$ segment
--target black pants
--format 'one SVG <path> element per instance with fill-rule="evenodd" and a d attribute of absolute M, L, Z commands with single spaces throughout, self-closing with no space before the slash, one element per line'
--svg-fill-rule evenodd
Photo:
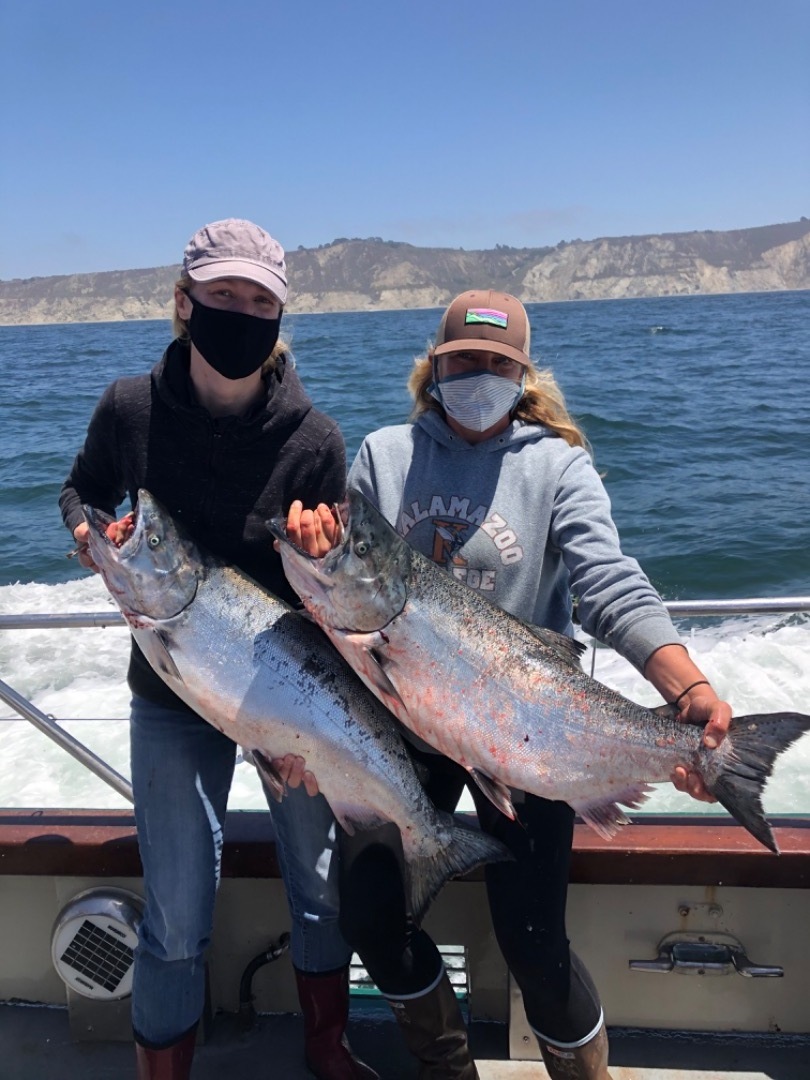
<path fill-rule="evenodd" d="M 516 807 L 519 820 L 513 822 L 502 815 L 473 784 L 471 790 L 482 829 L 501 840 L 514 853 L 515 861 L 487 865 L 485 873 L 489 905 L 497 940 L 508 966 L 521 989 L 529 1023 L 538 1032 L 559 1042 L 574 1042 L 587 1036 L 598 1024 L 601 1008 L 598 995 L 585 967 L 570 948 L 564 924 L 574 815 L 568 804 L 547 801 L 528 794 Z M 433 941 L 408 913 L 402 850 L 397 827 L 388 825 L 374 832 L 341 838 L 341 930 L 382 993 L 394 997 L 418 994 L 430 986 L 441 972 L 442 959 Z M 453 811 L 468 779 L 466 771 L 446 757 L 421 752 L 409 746 L 428 794 L 439 810 Z"/>

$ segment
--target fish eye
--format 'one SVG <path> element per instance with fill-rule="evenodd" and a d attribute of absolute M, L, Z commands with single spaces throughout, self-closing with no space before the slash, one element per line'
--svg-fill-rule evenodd
<path fill-rule="evenodd" d="M 147 542 L 151 548 L 155 548 L 159 546 L 161 542 L 161 538 L 157 534 L 153 533 L 149 535 Z"/>
<path fill-rule="evenodd" d="M 354 549 L 356 554 L 362 557 L 366 555 L 370 550 L 370 544 L 366 541 L 361 540 L 356 543 Z"/>

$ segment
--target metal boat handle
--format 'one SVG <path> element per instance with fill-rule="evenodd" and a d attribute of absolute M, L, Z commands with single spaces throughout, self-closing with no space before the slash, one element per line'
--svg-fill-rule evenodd
<path fill-rule="evenodd" d="M 782 977 L 784 973 L 783 967 L 753 964 L 748 957 L 742 944 L 730 935 L 713 933 L 690 934 L 686 933 L 673 933 L 659 941 L 657 958 L 653 960 L 629 960 L 629 967 L 634 970 L 668 974 L 726 975 L 735 971 L 744 977 Z"/>

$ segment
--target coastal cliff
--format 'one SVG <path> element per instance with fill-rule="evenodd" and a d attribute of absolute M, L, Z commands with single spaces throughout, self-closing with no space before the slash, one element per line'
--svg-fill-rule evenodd
<path fill-rule="evenodd" d="M 422 248 L 394 241 L 342 238 L 320 247 L 287 252 L 291 288 L 288 310 L 297 313 L 442 307 L 461 290 L 478 286 L 489 286 L 513 293 L 525 302 L 612 299 L 653 296 L 772 291 L 810 289 L 810 220 L 804 217 L 800 221 L 724 232 L 711 231 L 567 241 L 545 248 L 514 248 L 502 246 L 489 250 Z M 172 288 L 181 268 L 176 266 L 0 281 L 0 325 L 161 319 L 170 317 Z"/>

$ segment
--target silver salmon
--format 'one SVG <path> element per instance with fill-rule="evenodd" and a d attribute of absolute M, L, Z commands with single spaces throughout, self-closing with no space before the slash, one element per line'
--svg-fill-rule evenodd
<path fill-rule="evenodd" d="M 627 818 L 621 807 L 638 807 L 654 783 L 669 780 L 676 765 L 684 765 L 700 774 L 708 791 L 768 849 L 778 850 L 760 798 L 777 756 L 810 728 L 810 716 L 794 713 L 735 717 L 721 746 L 711 751 L 702 744 L 702 729 L 677 722 L 672 709 L 651 710 L 628 700 L 582 672 L 579 659 L 584 646 L 566 636 L 529 625 L 506 613 L 410 546 L 360 492 L 352 490 L 341 512 L 344 530 L 339 542 L 324 558 L 313 558 L 290 542 L 282 521 L 267 523 L 279 540 L 286 576 L 309 612 L 369 688 L 417 736 L 464 767 L 489 798 L 505 813 L 514 817 L 510 788 L 567 803 L 597 832 L 609 838 Z"/>
<path fill-rule="evenodd" d="M 447 879 L 487 861 L 509 858 L 506 848 L 474 827 L 439 811 L 432 805 L 418 780 L 394 720 L 357 679 L 316 626 L 238 571 L 198 547 L 148 492 L 140 490 L 132 535 L 119 547 L 105 535 L 110 516 L 85 505 L 91 554 L 143 654 L 171 689 L 208 722 L 252 753 L 277 798 L 284 790 L 270 763 L 289 752 L 303 756 L 342 828 L 351 834 L 393 821 L 400 830 L 410 886 L 412 911 L 418 919 Z"/>

